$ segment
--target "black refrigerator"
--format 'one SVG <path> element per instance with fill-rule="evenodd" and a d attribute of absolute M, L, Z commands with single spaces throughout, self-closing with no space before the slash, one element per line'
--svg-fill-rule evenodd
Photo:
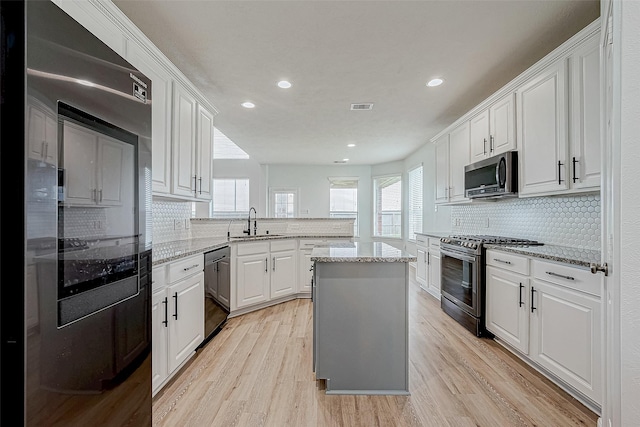
<path fill-rule="evenodd" d="M 50 0 L 1 1 L 2 75 L 0 120 L 0 336 L 0 425 L 27 426 L 151 425 L 151 347 L 150 304 L 152 251 L 151 184 L 151 81 L 69 16 Z"/>

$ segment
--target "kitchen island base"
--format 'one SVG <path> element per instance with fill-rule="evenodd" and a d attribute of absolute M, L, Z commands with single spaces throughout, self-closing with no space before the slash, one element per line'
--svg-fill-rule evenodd
<path fill-rule="evenodd" d="M 316 262 L 313 287 L 314 349 L 314 367 L 316 379 L 326 379 L 326 394 L 332 394 L 409 395 L 408 380 L 408 262 Z"/>

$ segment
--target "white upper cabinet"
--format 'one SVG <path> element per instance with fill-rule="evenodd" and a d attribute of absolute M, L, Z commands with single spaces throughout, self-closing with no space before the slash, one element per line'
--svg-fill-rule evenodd
<path fill-rule="evenodd" d="M 71 0 L 61 1 L 53 0 L 68 14 L 151 79 L 152 125 L 152 184 L 153 194 L 166 198 L 208 201 L 212 199 L 212 169 L 213 119 L 217 112 L 195 86 L 191 84 L 174 64 L 170 62 L 154 44 L 110 1 L 102 2 Z M 30 156 L 39 157 L 46 144 L 42 143 L 40 134 L 34 133 L 33 151 Z"/>
<path fill-rule="evenodd" d="M 197 103 L 194 97 L 179 83 L 174 81 L 173 100 L 173 179 L 172 194 L 188 197 L 195 197 L 197 180 L 197 175 L 195 171 L 196 131 L 196 125 Z"/>
<path fill-rule="evenodd" d="M 488 108 L 482 111 L 470 120 L 470 139 L 471 161 L 472 163 L 497 154 L 507 151 L 512 150 L 516 148 L 515 132 L 515 107 L 514 94 L 510 93 L 494 103 Z"/>
<path fill-rule="evenodd" d="M 212 161 L 213 139 L 213 114 L 200 105 L 190 91 L 178 82 L 174 81 L 173 102 L 173 163 L 172 194 L 200 200 L 212 200 Z"/>
<path fill-rule="evenodd" d="M 526 83 L 517 90 L 518 128 L 520 179 L 519 191 L 521 195 L 545 193 L 569 189 L 569 182 L 567 160 L 568 143 L 567 116 L 567 60 L 561 60 L 548 67 L 534 78 Z"/>
<path fill-rule="evenodd" d="M 200 104 L 198 107 L 197 130 L 196 157 L 196 173 L 198 177 L 198 184 L 196 197 L 200 200 L 204 199 L 208 200 L 212 200 L 212 188 L 213 136 L 213 120 L 214 116 Z"/>
<path fill-rule="evenodd" d="M 172 81 L 171 77 L 167 70 L 157 62 L 147 50 L 138 44 L 129 40 L 127 44 L 126 59 L 148 77 L 152 80 L 151 96 L 152 108 L 152 188 L 153 194 L 169 194 L 171 190 L 171 88 Z"/>
<path fill-rule="evenodd" d="M 445 134 L 440 139 L 435 142 L 436 176 L 436 180 L 435 203 L 443 203 L 448 202 L 449 188 L 449 135 Z"/>
<path fill-rule="evenodd" d="M 452 202 L 469 200 L 465 197 L 464 176 L 464 167 L 469 163 L 470 131 L 470 126 L 468 121 L 460 125 L 451 132 L 449 136 L 449 201 Z"/>
<path fill-rule="evenodd" d="M 448 203 L 467 200 L 459 190 L 459 177 L 456 171 L 460 164 L 473 163 L 504 152 L 518 150 L 518 190 L 521 197 L 564 194 L 600 190 L 600 184 L 600 58 L 599 52 L 600 22 L 596 20 L 473 109 L 431 140 L 436 146 L 436 203 Z M 463 131 L 458 123 L 469 123 L 468 151 L 463 150 Z M 448 176 L 444 175 L 443 165 L 449 166 Z M 443 142 L 448 135 L 448 142 Z"/>
<path fill-rule="evenodd" d="M 599 34 L 592 36 L 570 56 L 571 80 L 571 117 L 570 148 L 571 152 L 570 169 L 571 187 L 577 189 L 598 189 L 600 185 L 601 155 L 600 132 L 600 69 Z"/>

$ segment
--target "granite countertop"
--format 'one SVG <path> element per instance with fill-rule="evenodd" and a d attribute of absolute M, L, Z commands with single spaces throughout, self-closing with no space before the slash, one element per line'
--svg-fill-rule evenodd
<path fill-rule="evenodd" d="M 553 245 L 532 246 L 514 245 L 499 245 L 485 244 L 484 247 L 488 249 L 493 249 L 554 261 L 585 267 L 589 267 L 591 263 L 600 263 L 600 251 Z"/>
<path fill-rule="evenodd" d="M 383 242 L 353 242 L 351 243 L 337 243 L 315 246 L 310 255 L 311 261 L 322 262 L 355 262 L 359 263 L 376 262 L 413 262 L 417 261 L 417 257 Z"/>
<path fill-rule="evenodd" d="M 153 246 L 153 266 L 157 265 L 200 253 L 228 246 L 233 243 L 272 240 L 305 238 L 322 239 L 335 238 L 352 239 L 354 236 L 333 235 L 329 236 L 325 235 L 274 235 L 244 236 L 233 236 L 229 239 L 221 237 L 209 238 L 195 238 L 155 244 Z"/>
<path fill-rule="evenodd" d="M 451 235 L 451 232 L 437 231 L 426 231 L 422 232 L 416 232 L 415 234 L 427 236 L 431 237 L 435 237 L 439 238 L 443 237 L 447 237 Z"/>

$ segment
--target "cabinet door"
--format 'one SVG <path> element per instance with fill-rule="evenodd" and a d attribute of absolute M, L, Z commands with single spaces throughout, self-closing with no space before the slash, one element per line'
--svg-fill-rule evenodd
<path fill-rule="evenodd" d="M 228 310 L 230 307 L 230 264 L 229 259 L 225 259 L 217 263 L 217 278 L 219 285 L 217 291 L 217 300 Z"/>
<path fill-rule="evenodd" d="M 440 256 L 439 252 L 430 251 L 427 253 L 428 261 L 428 274 L 429 292 L 438 298 L 440 298 L 441 292 L 441 271 Z"/>
<path fill-rule="evenodd" d="M 271 299 L 294 294 L 296 289 L 296 250 L 291 250 L 289 251 L 275 252 L 271 253 L 272 260 L 270 284 L 270 295 Z"/>
<path fill-rule="evenodd" d="M 212 200 L 212 188 L 213 136 L 213 115 L 201 106 L 198 106 L 198 125 L 197 158 L 198 165 L 197 172 L 198 177 L 196 198 L 204 200 Z"/>
<path fill-rule="evenodd" d="M 533 279 L 531 283 L 532 289 L 531 312 L 531 356 L 534 361 L 574 387 L 595 402 L 601 402 L 601 349 L 600 326 L 601 309 L 599 298 L 560 286 Z"/>
<path fill-rule="evenodd" d="M 515 95 L 512 93 L 493 103 L 489 109 L 490 124 L 489 153 L 491 156 L 511 150 L 516 149 L 515 128 Z"/>
<path fill-rule="evenodd" d="M 449 143 L 450 147 L 449 162 L 449 178 L 450 182 L 449 197 L 449 201 L 456 201 L 467 200 L 465 196 L 464 179 L 464 168 L 469 162 L 469 140 L 470 136 L 469 129 L 469 122 L 465 122 L 450 133 L 450 138 Z"/>
<path fill-rule="evenodd" d="M 37 160 L 44 160 L 46 140 L 45 134 L 46 124 L 46 116 L 44 112 L 37 108 L 30 105 L 28 109 L 28 145 L 29 143 L 28 152 L 28 157 Z"/>
<path fill-rule="evenodd" d="M 97 135 L 82 128 L 69 123 L 65 122 L 63 131 L 64 137 L 64 174 L 65 204 L 70 205 L 95 205 L 97 195 L 96 168 L 98 144 L 98 140 Z"/>
<path fill-rule="evenodd" d="M 128 40 L 127 49 L 127 60 L 144 74 L 152 80 L 151 94 L 152 110 L 152 189 L 154 193 L 167 194 L 171 192 L 171 133 L 171 78 L 168 72 L 143 48 L 135 42 Z"/>
<path fill-rule="evenodd" d="M 133 156 L 127 156 L 129 165 L 125 169 L 125 148 L 122 143 L 103 136 L 98 136 L 98 166 L 97 170 L 98 174 L 97 178 L 98 182 L 97 201 L 99 204 L 113 206 L 122 205 L 122 184 L 123 172 L 129 174 L 133 172 L 134 168 L 132 164 Z M 133 183 L 133 177 L 128 177 L 132 183 Z"/>
<path fill-rule="evenodd" d="M 486 305 L 486 329 L 493 333 L 494 335 L 523 353 L 528 355 L 529 347 L 529 278 L 490 266 L 486 266 L 486 293 L 485 297 Z"/>
<path fill-rule="evenodd" d="M 449 201 L 449 136 L 446 135 L 436 142 L 435 149 L 435 154 L 436 162 L 435 166 L 436 170 L 436 190 L 435 203 L 441 203 Z"/>
<path fill-rule="evenodd" d="M 195 98 L 179 83 L 174 81 L 173 104 L 173 137 L 172 144 L 173 148 L 172 191 L 173 194 L 191 198 L 195 197 L 196 191 L 197 175 L 195 169 L 196 127 L 196 120 L 197 104 Z"/>
<path fill-rule="evenodd" d="M 168 286 L 169 308 L 169 336 L 168 369 L 170 373 L 181 365 L 204 339 L 204 274 L 202 272 Z"/>
<path fill-rule="evenodd" d="M 539 75 L 524 85 L 517 92 L 518 106 L 518 143 L 520 147 L 520 194 L 533 194 L 559 191 L 568 189 L 569 176 L 567 174 L 567 104 L 566 83 L 567 79 L 566 62 L 563 60 L 549 67 Z"/>
<path fill-rule="evenodd" d="M 471 162 L 475 162 L 481 160 L 490 155 L 489 110 L 486 110 L 473 117 L 470 121 L 470 148 Z"/>
<path fill-rule="evenodd" d="M 572 188 L 600 188 L 601 153 L 600 134 L 600 65 L 599 36 L 596 34 L 570 56 L 572 75 L 572 100 L 571 107 L 572 111 L 571 144 L 570 175 Z"/>
<path fill-rule="evenodd" d="M 427 277 L 427 250 L 417 245 L 416 250 L 417 259 L 416 266 L 416 281 L 424 288 L 428 288 Z"/>
<path fill-rule="evenodd" d="M 168 320 L 169 315 L 168 308 L 168 299 L 166 289 L 162 289 L 152 294 L 151 312 L 152 336 L 152 389 L 155 394 L 159 387 L 168 376 Z"/>
<path fill-rule="evenodd" d="M 269 300 L 270 291 L 269 288 L 269 264 L 268 253 L 261 254 L 242 256 L 237 257 L 237 272 L 236 276 L 237 296 L 237 307 L 240 308 Z"/>
<path fill-rule="evenodd" d="M 312 269 L 313 263 L 310 259 L 311 255 L 311 250 L 300 250 L 299 253 L 299 283 L 298 292 L 305 292 L 310 293 L 312 289 L 311 286 L 312 277 L 313 273 Z"/>

